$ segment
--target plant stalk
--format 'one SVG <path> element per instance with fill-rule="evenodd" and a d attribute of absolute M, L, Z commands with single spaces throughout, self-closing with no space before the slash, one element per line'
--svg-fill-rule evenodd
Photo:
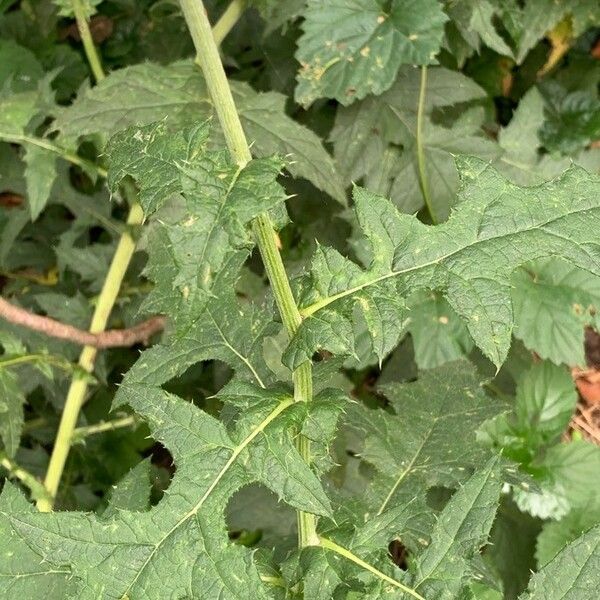
<path fill-rule="evenodd" d="M 427 65 L 421 66 L 421 76 L 417 115 L 416 146 L 419 185 L 425 205 L 434 225 L 438 223 L 432 203 L 430 194 L 423 140 L 423 127 L 427 81 Z"/>
<path fill-rule="evenodd" d="M 215 42 L 219 47 L 223 41 L 242 15 L 246 7 L 246 0 L 232 0 L 212 29 Z"/>
<path fill-rule="evenodd" d="M 38 499 L 37 506 L 40 511 L 47 512 L 52 510 L 57 491 L 64 468 L 81 408 L 85 400 L 89 382 L 87 377 L 75 376 L 70 385 L 44 483 L 50 497 Z M 124 277 L 135 249 L 135 242 L 128 230 L 121 236 L 107 274 L 94 312 L 89 330 L 92 333 L 100 333 L 105 329 Z M 85 346 L 81 353 L 78 364 L 86 373 L 92 373 L 98 349 L 91 346 Z M 127 221 L 128 226 L 142 224 L 143 212 L 139 204 L 135 203 L 131 207 Z"/>
<path fill-rule="evenodd" d="M 180 4 L 197 52 L 197 61 L 201 67 L 223 131 L 228 149 L 233 159 L 240 167 L 244 167 L 252 158 L 250 151 L 219 54 L 218 48 L 203 3 L 197 0 L 181 0 Z M 271 220 L 267 214 L 263 214 L 252 221 L 252 227 L 284 326 L 289 336 L 294 336 L 302 321 L 276 241 L 276 236 Z M 312 365 L 308 361 L 298 367 L 293 373 L 294 389 L 294 400 L 299 401 L 310 401 L 312 397 Z M 314 515 L 298 511 L 298 534 L 300 547 L 318 544 L 318 537 L 316 533 L 316 520 Z M 311 462 L 310 444 L 308 439 L 297 435 L 297 448 L 307 464 Z"/>
<path fill-rule="evenodd" d="M 106 77 L 101 62 L 99 55 L 95 47 L 94 43 L 86 17 L 83 4 L 81 0 L 71 0 L 74 13 L 78 29 L 87 59 L 95 79 L 97 83 Z"/>
<path fill-rule="evenodd" d="M 0 452 L 0 465 L 8 471 L 10 477 L 13 477 L 18 480 L 31 491 L 32 496 L 37 499 L 47 498 L 48 494 L 43 484 L 31 473 L 18 465 L 4 452 Z"/>

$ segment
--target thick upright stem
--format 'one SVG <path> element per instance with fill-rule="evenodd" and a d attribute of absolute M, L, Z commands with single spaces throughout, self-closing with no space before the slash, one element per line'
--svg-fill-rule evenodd
<path fill-rule="evenodd" d="M 251 154 L 232 95 L 208 18 L 202 2 L 198 0 L 181 0 L 181 6 L 197 52 L 197 60 L 201 67 L 222 128 L 229 151 L 234 161 L 243 167 L 252 159 Z M 295 335 L 302 321 L 276 242 L 276 235 L 268 214 L 262 214 L 252 222 L 253 230 L 283 323 L 290 337 Z M 312 397 L 312 365 L 307 361 L 293 372 L 295 401 L 309 401 Z M 300 547 L 318 544 L 315 516 L 311 514 L 298 512 L 299 543 Z M 309 440 L 298 434 L 297 439 L 298 450 L 307 462 L 311 460 Z"/>
<path fill-rule="evenodd" d="M 71 445 L 73 435 L 81 408 L 85 400 L 88 387 L 88 378 L 75 376 L 70 385 L 44 483 L 50 497 L 38 499 L 37 508 L 43 512 L 51 511 Z M 135 242 L 130 233 L 126 232 L 121 236 L 98 299 L 89 330 L 92 333 L 99 333 L 105 329 L 135 248 Z M 79 359 L 79 366 L 88 373 L 92 373 L 98 349 L 91 346 L 84 346 Z M 129 226 L 141 224 L 143 217 L 143 211 L 137 203 L 132 205 L 127 220 Z"/>
<path fill-rule="evenodd" d="M 95 79 L 97 83 L 105 77 L 100 58 L 95 47 L 84 10 L 83 4 L 81 0 L 72 0 L 72 5 L 78 29 L 87 59 Z"/>
<path fill-rule="evenodd" d="M 436 225 L 437 219 L 433 207 L 430 194 L 423 140 L 423 127 L 427 81 L 427 66 L 421 66 L 421 78 L 417 114 L 416 148 L 417 150 L 417 164 L 418 168 L 419 184 L 423 199 L 432 221 Z"/>

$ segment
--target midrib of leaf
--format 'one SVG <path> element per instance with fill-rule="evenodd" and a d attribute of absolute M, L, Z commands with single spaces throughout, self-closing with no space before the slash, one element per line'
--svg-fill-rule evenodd
<path fill-rule="evenodd" d="M 229 348 L 249 369 L 259 385 L 264 389 L 266 389 L 265 385 L 258 373 L 249 360 L 249 359 L 236 350 L 230 343 L 225 336 L 225 335 L 210 311 L 209 309 L 208 313 L 223 341 L 227 348 Z"/>
<path fill-rule="evenodd" d="M 443 553 L 429 570 L 429 573 L 422 578 L 416 585 L 415 589 L 417 589 L 430 578 L 432 572 L 433 572 L 438 568 L 441 563 L 445 562 L 447 556 L 457 533 L 465 522 L 466 517 L 471 511 L 482 494 L 490 477 L 494 477 L 494 471 L 492 470 L 482 482 L 478 493 L 469 504 L 469 509 L 464 511 L 465 517 L 461 520 L 460 524 L 455 526 L 453 535 L 448 537 L 452 539 L 447 543 Z"/>
<path fill-rule="evenodd" d="M 438 419 L 435 419 L 431 427 L 410 462 L 400 475 L 393 485 L 385 499 L 376 514 L 378 516 L 382 514 L 391 499 L 404 479 L 408 475 L 426 443 L 429 439 Z"/>
<path fill-rule="evenodd" d="M 359 557 L 349 550 L 322 536 L 318 544 L 322 547 L 332 551 L 347 559 L 376 576 L 380 579 L 388 583 L 419 600 L 427 600 L 413 589 L 387 575 L 375 567 L 363 560 Z"/>
<path fill-rule="evenodd" d="M 338 293 L 324 298 L 312 304 L 300 309 L 301 316 L 305 318 L 312 315 L 323 308 L 340 299 L 351 295 L 370 286 L 393 277 L 416 271 L 431 266 L 435 265 L 470 248 L 475 247 L 482 243 L 489 243 L 493 241 L 518 235 L 524 233 L 542 229 L 546 226 L 565 218 L 576 214 L 589 212 L 595 208 L 587 207 L 570 212 L 529 228 L 521 229 L 500 235 L 478 240 L 470 244 L 467 244 L 451 252 L 431 260 L 408 268 L 390 272 Z M 554 232 L 544 231 L 544 234 L 558 237 L 563 240 L 570 241 Z M 452 224 L 451 219 L 444 224 L 432 227 L 442 227 Z"/>
<path fill-rule="evenodd" d="M 589 552 L 587 557 L 581 566 L 577 570 L 576 576 L 572 579 L 572 584 L 570 588 L 565 591 L 557 600 L 561 600 L 567 597 L 572 591 L 577 589 L 577 582 L 586 568 L 589 562 L 596 552 L 600 546 L 600 541 L 595 545 L 594 549 Z"/>
<path fill-rule="evenodd" d="M 257 436 L 264 431 L 267 426 L 280 415 L 283 411 L 294 403 L 294 398 L 288 397 L 281 401 L 280 404 L 259 423 L 246 438 L 234 448 L 231 456 L 216 476 L 205 492 L 196 504 L 157 542 L 149 555 L 125 591 L 123 595 L 126 596 L 135 584 L 147 566 L 160 548 L 164 543 L 174 532 L 191 518 L 196 515 L 221 480 L 240 455 Z"/>

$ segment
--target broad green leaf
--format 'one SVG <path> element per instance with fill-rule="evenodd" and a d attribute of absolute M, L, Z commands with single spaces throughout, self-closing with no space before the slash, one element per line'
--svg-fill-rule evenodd
<path fill-rule="evenodd" d="M 120 388 L 120 402 L 127 402 L 147 420 L 155 438 L 165 445 L 173 455 L 177 469 L 167 493 L 158 505 L 146 512 L 120 511 L 109 520 L 90 514 L 73 512 L 46 514 L 13 513 L 10 518 L 13 527 L 28 544 L 46 560 L 54 564 L 69 565 L 78 581 L 78 598 L 114 598 L 143 596 L 149 599 L 181 596 L 235 598 L 268 598 L 248 549 L 230 544 L 227 540 L 223 512 L 228 499 L 237 489 L 254 481 L 262 482 L 296 507 L 327 515 L 331 509 L 318 481 L 296 451 L 290 433 L 300 417 L 292 398 L 275 395 L 254 408 L 229 433 L 220 422 L 182 399 L 158 389 L 142 385 L 128 385 Z M 177 577 L 173 577 L 173 564 L 177 564 Z"/>
<path fill-rule="evenodd" d="M 0 533 L 4 549 L 0 553 L 0 592 L 4 598 L 23 598 L 32 599 L 43 598 L 47 600 L 64 600 L 74 595 L 76 587 L 70 569 L 65 566 L 53 566 L 50 562 L 45 562 L 12 530 L 9 514 L 31 514 L 35 512 L 35 508 L 28 503 L 20 491 L 8 481 L 5 480 L 0 498 Z"/>
<path fill-rule="evenodd" d="M 368 98 L 352 106 L 338 110 L 331 136 L 334 146 L 334 154 L 342 175 L 347 182 L 360 182 L 371 191 L 389 197 L 402 212 L 413 213 L 419 210 L 424 203 L 419 181 L 417 158 L 417 115 L 420 87 L 420 71 L 413 67 L 405 67 L 400 70 L 394 85 L 381 96 Z M 455 203 L 459 180 L 453 154 L 469 154 L 491 159 L 501 152 L 495 143 L 482 134 L 483 110 L 470 105 L 486 97 L 484 90 L 462 74 L 439 67 L 428 69 L 422 136 L 426 175 L 437 220 L 444 220 Z M 433 121 L 433 111 L 466 104 L 470 107 L 448 126 Z"/>
<path fill-rule="evenodd" d="M 600 304 L 600 279 L 587 272 L 557 260 L 542 260 L 516 271 L 513 277 L 513 291 L 512 295 L 515 323 L 514 335 L 523 341 L 528 348 L 534 351 L 542 358 L 561 364 L 585 366 L 584 345 L 584 329 L 586 325 L 598 327 L 597 315 Z"/>
<path fill-rule="evenodd" d="M 566 369 L 558 367 L 549 362 L 534 364 L 518 383 L 515 410 L 517 427 L 522 431 L 528 431 L 526 435 L 541 439 L 536 445 L 530 437 L 529 443 L 534 446 L 555 441 L 563 434 L 575 409 L 577 401 L 577 393 L 571 375 Z"/>
<path fill-rule="evenodd" d="M 600 138 L 600 100 L 597 94 L 592 95 L 583 90 L 570 93 L 555 82 L 548 82 L 542 89 L 546 98 L 545 109 L 545 121 L 540 131 L 540 139 L 546 149 L 550 152 L 565 155 L 571 155 L 586 147 L 594 141 Z M 600 8 L 598 12 L 600 21 Z"/>
<path fill-rule="evenodd" d="M 8 83 L 14 92 L 20 92 L 35 89 L 37 83 L 43 76 L 43 69 L 39 62 L 33 53 L 29 50 L 8 39 L 0 41 L 0 87 L 5 87 Z"/>
<path fill-rule="evenodd" d="M 93 88 L 84 89 L 72 104 L 58 111 L 54 126 L 66 140 L 73 142 L 81 137 L 99 134 L 106 138 L 121 130 L 134 125 L 140 127 L 168 118 L 171 128 L 190 126 L 213 116 L 213 108 L 200 69 L 191 62 L 180 62 L 165 67 L 150 63 L 137 65 L 113 72 Z M 340 202 L 345 203 L 345 194 L 332 160 L 317 135 L 288 116 L 284 111 L 285 97 L 275 92 L 257 93 L 245 83 L 232 81 L 231 86 L 242 123 L 253 153 L 257 158 L 278 154 L 289 159 L 288 169 L 292 175 L 305 178 Z M 213 130 L 219 144 L 221 136 L 216 121 Z"/>
<path fill-rule="evenodd" d="M 150 482 L 151 468 L 151 464 L 148 459 L 144 459 L 122 478 L 111 491 L 107 507 L 102 513 L 102 518 L 109 518 L 115 516 L 121 511 L 141 512 L 147 510 L 149 506 L 151 486 Z"/>
<path fill-rule="evenodd" d="M 0 437 L 4 445 L 7 454 L 11 457 L 13 457 L 19 446 L 24 419 L 23 410 L 23 406 L 25 403 L 25 398 L 18 381 L 16 374 L 7 368 L 0 365 Z"/>
<path fill-rule="evenodd" d="M 309 0 L 303 25 L 304 33 L 298 42 L 296 57 L 301 65 L 295 99 L 306 106 L 321 97 L 334 98 L 343 104 L 347 105 L 370 94 L 381 94 L 393 84 L 400 64 L 432 64 L 440 47 L 444 24 L 447 18 L 437 0 L 394 0 L 387 2 L 380 0 Z"/>
<path fill-rule="evenodd" d="M 494 457 L 471 477 L 452 497 L 440 515 L 432 532 L 430 545 L 418 559 L 414 579 L 415 589 L 426 598 L 460 598 L 460 593 L 470 572 L 469 562 L 477 556 L 483 546 L 487 544 L 488 538 L 497 510 L 503 483 L 498 458 Z"/>
<path fill-rule="evenodd" d="M 520 596 L 520 600 L 587 600 L 596 596 L 600 582 L 600 527 L 596 527 L 583 535 L 565 548 L 550 562 L 537 573 L 533 575 L 527 592 Z"/>
<path fill-rule="evenodd" d="M 364 447 L 359 452 L 362 459 L 378 470 L 370 489 L 373 504 L 378 514 L 390 507 L 401 505 L 433 486 L 454 487 L 489 455 L 487 449 L 476 443 L 475 432 L 483 422 L 502 411 L 503 407 L 485 395 L 473 367 L 465 362 L 456 362 L 422 373 L 417 382 L 406 384 L 388 384 L 382 388 L 393 412 L 356 407 L 349 412 L 352 426 L 364 436 Z"/>
<path fill-rule="evenodd" d="M 437 367 L 445 363 L 463 358 L 472 350 L 473 343 L 464 324 L 455 312 L 440 295 L 432 293 L 428 294 L 420 292 L 408 299 L 409 309 L 409 323 L 406 330 L 411 334 L 414 350 L 416 364 L 423 369 L 429 369 Z"/>
<path fill-rule="evenodd" d="M 51 189 L 57 176 L 56 169 L 56 164 L 57 154 L 30 144 L 26 144 L 25 161 L 26 165 L 25 174 L 28 202 L 32 220 L 36 219 L 45 206 L 49 198 Z"/>
<path fill-rule="evenodd" d="M 396 333 L 403 314 L 397 311 L 393 320 L 390 305 L 381 295 L 401 297 L 421 289 L 440 290 L 453 308 L 466 323 L 473 341 L 498 368 L 503 362 L 509 349 L 513 324 L 510 278 L 516 268 L 528 261 L 554 255 L 565 259 L 596 274 L 600 274 L 597 243 L 593 234 L 594 224 L 600 217 L 598 205 L 599 179 L 574 166 L 557 179 L 536 187 L 522 188 L 509 182 L 490 166 L 475 158 L 463 158 L 459 164 L 463 184 L 459 196 L 461 201 L 447 222 L 434 227 L 424 225 L 414 217 L 398 213 L 390 201 L 357 188 L 354 193 L 357 217 L 372 247 L 372 262 L 365 270 L 330 248 L 318 249 L 301 303 L 301 312 L 306 317 L 299 331 L 286 352 L 287 365 L 295 366 L 309 359 L 315 350 L 329 347 L 329 338 L 315 334 L 314 318 L 336 324 L 342 341 L 349 347 L 348 335 L 341 330 L 341 324 L 349 323 L 355 306 L 364 313 L 371 311 L 387 312 L 386 328 Z"/>

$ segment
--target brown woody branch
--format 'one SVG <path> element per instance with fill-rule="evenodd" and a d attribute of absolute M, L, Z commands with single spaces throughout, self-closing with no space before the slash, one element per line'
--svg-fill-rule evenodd
<path fill-rule="evenodd" d="M 165 325 L 165 316 L 155 316 L 141 323 L 129 328 L 108 330 L 98 333 L 92 333 L 61 322 L 51 318 L 35 314 L 12 304 L 0 296 L 0 317 L 11 323 L 25 327 L 45 334 L 52 337 L 69 341 L 81 345 L 94 347 L 100 349 L 119 347 L 128 347 L 141 342 L 146 344 L 154 334 L 163 330 Z"/>

